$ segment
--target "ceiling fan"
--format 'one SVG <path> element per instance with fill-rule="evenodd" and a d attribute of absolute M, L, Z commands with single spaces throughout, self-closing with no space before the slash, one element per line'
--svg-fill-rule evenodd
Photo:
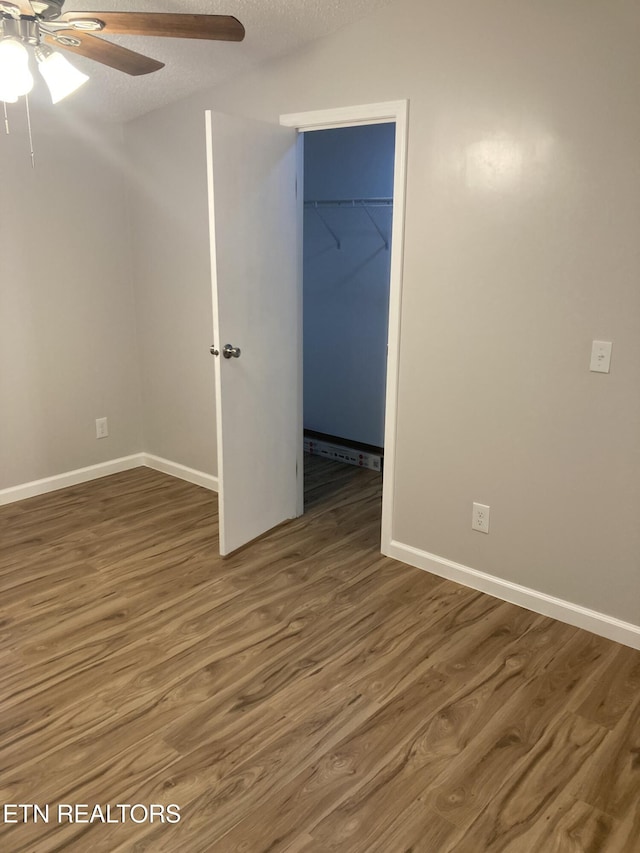
<path fill-rule="evenodd" d="M 0 101 L 13 102 L 29 92 L 34 83 L 29 68 L 29 53 L 26 46 L 33 48 L 40 70 L 50 90 L 54 103 L 72 92 L 88 79 L 53 48 L 78 54 L 131 75 L 142 75 L 161 69 L 164 63 L 101 38 L 98 34 L 130 35 L 232 41 L 241 41 L 245 34 L 244 26 L 233 16 L 168 13 L 126 12 L 63 12 L 64 0 L 0 0 Z"/>

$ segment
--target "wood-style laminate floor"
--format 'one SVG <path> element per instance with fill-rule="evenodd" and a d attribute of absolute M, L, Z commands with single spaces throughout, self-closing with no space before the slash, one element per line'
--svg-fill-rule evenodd
<path fill-rule="evenodd" d="M 310 460 L 306 514 L 227 559 L 218 559 L 216 499 L 210 492 L 147 469 L 139 469 L 0 508 L 0 803 L 50 805 L 49 822 L 0 823 L 0 851 L 139 851 L 197 853 L 245 851 L 415 853 L 539 853 L 637 853 L 640 849 L 640 653 L 379 556 L 380 479 L 376 473 Z M 57 823 L 57 805 L 113 806 L 141 804 L 121 823 Z M 179 805 L 180 823 L 144 822 L 145 808 Z"/>

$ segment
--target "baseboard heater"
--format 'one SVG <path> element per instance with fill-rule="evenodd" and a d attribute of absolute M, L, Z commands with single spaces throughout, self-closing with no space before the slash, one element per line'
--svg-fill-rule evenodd
<path fill-rule="evenodd" d="M 313 455 L 321 456 L 330 460 L 353 465 L 381 472 L 383 467 L 383 449 L 359 443 L 313 431 L 304 430 L 304 452 Z"/>

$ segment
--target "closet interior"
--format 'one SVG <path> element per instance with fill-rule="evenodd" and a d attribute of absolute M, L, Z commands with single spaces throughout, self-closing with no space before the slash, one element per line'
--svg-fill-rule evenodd
<path fill-rule="evenodd" d="M 393 190 L 395 124 L 388 123 L 309 132 L 304 137 L 303 331 L 304 434 L 305 451 L 338 461 L 381 470 L 384 452 L 384 423 Z"/>

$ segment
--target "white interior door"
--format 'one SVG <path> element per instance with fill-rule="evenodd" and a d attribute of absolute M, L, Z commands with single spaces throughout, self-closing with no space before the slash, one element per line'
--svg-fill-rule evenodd
<path fill-rule="evenodd" d="M 296 132 L 290 128 L 207 111 L 206 120 L 209 214 L 212 276 L 214 345 L 220 354 L 215 357 L 219 499 L 220 553 L 226 555 L 283 521 L 298 515 L 302 490 L 301 355 L 301 302 L 298 241 L 299 218 L 296 196 Z M 224 357 L 225 344 L 239 350 L 239 356 Z"/>

